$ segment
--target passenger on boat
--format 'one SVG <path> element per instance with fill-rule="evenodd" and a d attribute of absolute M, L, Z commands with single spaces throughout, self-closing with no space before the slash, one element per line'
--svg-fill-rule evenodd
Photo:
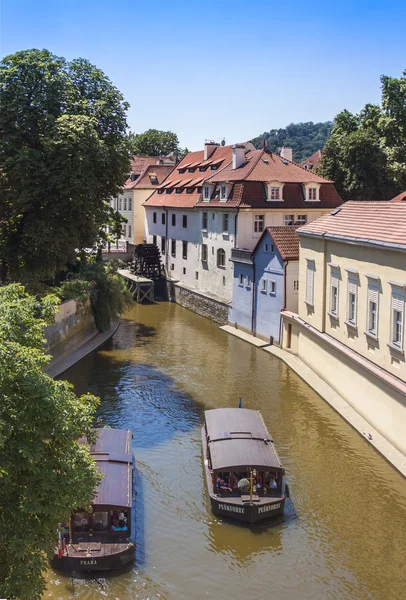
<path fill-rule="evenodd" d="M 277 489 L 278 485 L 275 479 L 274 475 L 271 474 L 269 484 L 268 482 L 268 487 L 271 489 Z"/>

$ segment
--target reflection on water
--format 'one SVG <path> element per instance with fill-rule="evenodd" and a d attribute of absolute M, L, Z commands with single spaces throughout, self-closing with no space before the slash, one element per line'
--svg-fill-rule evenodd
<path fill-rule="evenodd" d="M 137 544 L 135 566 L 130 572 L 99 579 L 69 579 L 50 571 L 47 597 L 55 599 L 79 598 L 91 600 L 102 597 L 121 600 L 166 598 L 172 600 L 211 598 L 253 598 L 365 600 L 400 599 L 404 597 L 403 560 L 406 553 L 406 493 L 404 480 L 316 394 L 283 363 L 266 353 L 220 331 L 216 325 L 176 305 L 164 303 L 150 306 L 136 306 L 128 314 L 114 337 L 99 351 L 83 360 L 65 375 L 81 394 L 88 390 L 103 398 L 98 412 L 106 425 L 132 428 L 137 466 Z M 269 528 L 251 529 L 220 521 L 211 514 L 203 477 L 200 432 L 204 408 L 236 405 L 241 395 L 245 407 L 260 409 L 271 432 L 286 470 L 297 516 Z"/>

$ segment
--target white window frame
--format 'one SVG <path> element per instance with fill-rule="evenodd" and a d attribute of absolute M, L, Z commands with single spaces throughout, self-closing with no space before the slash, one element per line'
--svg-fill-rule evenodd
<path fill-rule="evenodd" d="M 285 214 L 284 217 L 284 225 L 287 226 L 291 226 L 295 224 L 295 218 L 294 214 Z"/>
<path fill-rule="evenodd" d="M 220 187 L 220 200 L 224 201 L 227 200 L 227 187 L 225 184 L 221 184 Z"/>
<path fill-rule="evenodd" d="M 202 244 L 202 254 L 201 258 L 202 262 L 207 262 L 208 256 L 208 249 L 207 244 Z"/>
<path fill-rule="evenodd" d="M 270 197 L 271 201 L 280 201 L 281 197 L 281 188 L 278 186 L 271 186 L 270 189 Z"/>
<path fill-rule="evenodd" d="M 305 225 L 307 222 L 307 215 L 303 215 L 303 214 L 301 215 L 297 215 L 297 218 L 296 223 L 299 225 Z"/>
<path fill-rule="evenodd" d="M 330 307 L 329 314 L 338 319 L 339 311 L 339 270 L 336 268 L 332 268 L 330 274 Z"/>
<path fill-rule="evenodd" d="M 279 182 L 275 181 L 273 182 L 269 182 L 268 185 L 267 201 L 270 202 L 283 202 L 283 186 L 284 185 Z"/>
<path fill-rule="evenodd" d="M 224 234 L 228 234 L 229 232 L 228 226 L 229 222 L 229 217 L 228 213 L 223 213 L 223 232 Z"/>
<path fill-rule="evenodd" d="M 262 292 L 266 293 L 267 291 L 267 281 L 266 279 L 262 279 L 261 282 L 261 289 L 262 287 L 261 292 Z"/>
<path fill-rule="evenodd" d="M 311 201 L 317 201 L 317 188 L 313 187 L 309 187 L 308 190 L 308 200 Z"/>
<path fill-rule="evenodd" d="M 314 281 L 315 265 L 315 261 L 307 258 L 306 277 L 306 296 L 305 303 L 312 307 L 314 306 Z"/>
<path fill-rule="evenodd" d="M 356 328 L 357 324 L 357 316 L 358 294 L 358 283 L 356 278 L 349 276 L 347 282 L 347 324 L 348 324 Z M 354 302 L 352 302 L 352 295 L 354 298 Z M 353 308 L 354 313 L 352 316 L 352 309 Z"/>
<path fill-rule="evenodd" d="M 205 210 L 202 214 L 202 229 L 203 231 L 207 231 L 208 227 L 208 212 L 206 211 Z"/>
<path fill-rule="evenodd" d="M 237 285 L 242 286 L 244 285 L 244 277 L 243 273 L 240 273 L 239 276 L 239 284 Z"/>
<path fill-rule="evenodd" d="M 276 294 L 276 281 L 274 280 L 270 280 L 270 295 L 275 296 Z"/>
<path fill-rule="evenodd" d="M 306 184 L 305 185 L 305 201 L 310 202 L 320 202 L 320 184 L 315 182 L 310 182 Z"/>
<path fill-rule="evenodd" d="M 246 282 L 245 287 L 248 288 L 251 286 L 251 277 L 252 276 L 248 275 L 246 277 Z"/>
<path fill-rule="evenodd" d="M 378 339 L 379 310 L 379 287 L 377 282 L 373 281 L 368 281 L 367 300 L 367 334 Z M 373 327 L 373 315 L 375 315 L 375 327 Z M 373 304 L 377 305 L 376 306 L 375 310 L 371 309 Z"/>
<path fill-rule="evenodd" d="M 265 220 L 265 215 L 261 214 L 254 214 L 254 233 L 259 234 L 257 233 L 261 234 L 264 230 Z"/>
<path fill-rule="evenodd" d="M 222 248 L 218 248 L 216 258 L 216 263 L 218 268 L 225 268 L 226 260 L 226 254 L 224 249 Z"/>
<path fill-rule="evenodd" d="M 404 310 L 405 298 L 404 289 L 396 287 L 393 287 L 391 297 L 391 313 L 390 336 L 390 344 L 398 350 L 403 352 L 404 342 Z M 397 323 L 401 323 L 398 330 Z M 400 314 L 400 319 L 396 316 Z"/>
<path fill-rule="evenodd" d="M 203 187 L 203 201 L 207 202 L 210 201 L 210 187 L 206 185 L 206 186 Z"/>
<path fill-rule="evenodd" d="M 124 196 L 124 206 L 123 210 L 125 210 L 126 212 L 127 208 L 127 198 L 128 197 Z"/>

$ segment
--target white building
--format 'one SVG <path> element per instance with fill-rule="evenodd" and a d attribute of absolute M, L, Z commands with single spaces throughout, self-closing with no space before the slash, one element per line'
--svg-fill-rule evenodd
<path fill-rule="evenodd" d="M 164 257 L 168 277 L 191 289 L 225 302 L 231 302 L 233 278 L 232 252 L 238 248 L 253 249 L 266 226 L 303 224 L 331 211 L 342 202 L 332 183 L 302 168 L 283 157 L 263 150 L 256 150 L 251 143 L 228 146 L 221 146 L 213 142 L 207 142 L 203 151 L 190 153 L 184 158 L 144 204 L 146 216 L 146 238 L 149 243 L 156 243 Z"/>

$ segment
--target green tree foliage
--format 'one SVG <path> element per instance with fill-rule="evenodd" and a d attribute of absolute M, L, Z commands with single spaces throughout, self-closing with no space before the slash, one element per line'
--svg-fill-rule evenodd
<path fill-rule="evenodd" d="M 132 297 L 123 277 L 117 273 L 117 269 L 124 266 L 123 262 L 116 260 L 105 263 L 95 260 L 89 260 L 88 264 L 81 265 L 79 273 L 73 274 L 65 281 L 57 292 L 62 299 L 77 298 L 84 300 L 90 298 L 96 325 L 101 332 L 108 330 L 113 322 L 117 321 L 124 309 L 132 303 Z"/>
<path fill-rule="evenodd" d="M 406 189 L 406 70 L 400 79 L 382 76 L 382 101 L 380 106 L 367 104 L 359 114 L 353 114 L 345 110 L 336 116 L 331 135 L 324 149 L 321 164 L 318 170 L 321 175 L 335 181 L 336 188 L 344 200 L 376 200 L 389 199 Z"/>
<path fill-rule="evenodd" d="M 48 296 L 40 303 L 19 284 L 12 284 L 0 288 L 0 557 L 0 597 L 24 600 L 39 600 L 44 590 L 43 574 L 56 543 L 57 523 L 64 523 L 73 509 L 90 506 L 99 477 L 95 464 L 86 448 L 76 443 L 79 437 L 90 432 L 92 418 L 98 402 L 95 397 L 87 394 L 79 398 L 74 394 L 73 386 L 64 381 L 55 381 L 42 372 L 49 359 L 43 351 L 44 327 L 52 322 L 57 301 L 54 296 Z"/>
<path fill-rule="evenodd" d="M 170 131 L 163 131 L 155 129 L 150 129 L 140 134 L 129 133 L 127 142 L 129 150 L 135 154 L 141 156 L 167 156 L 173 153 L 181 154 L 182 151 L 179 147 L 179 143 L 177 135 Z"/>
<path fill-rule="evenodd" d="M 129 173 L 129 160 L 125 142 L 127 104 L 120 93 L 100 70 L 82 58 L 69 62 L 45 50 L 27 50 L 5 57 L 0 64 L 0 255 L 1 280 L 5 280 L 8 272 L 12 279 L 26 281 L 32 278 L 48 277 L 72 260 L 77 250 L 92 247 L 100 237 L 100 232 L 114 215 L 109 203 L 110 197 L 116 196 Z"/>
<path fill-rule="evenodd" d="M 262 148 L 266 139 L 266 147 L 275 153 L 280 147 L 284 146 L 291 147 L 293 151 L 293 160 L 298 163 L 303 161 L 308 158 L 316 151 L 323 148 L 331 132 L 332 126 L 332 122 L 322 122 L 318 123 L 309 122 L 305 123 L 292 123 L 285 128 L 278 129 L 274 129 L 255 138 L 252 141 L 256 148 Z"/>

